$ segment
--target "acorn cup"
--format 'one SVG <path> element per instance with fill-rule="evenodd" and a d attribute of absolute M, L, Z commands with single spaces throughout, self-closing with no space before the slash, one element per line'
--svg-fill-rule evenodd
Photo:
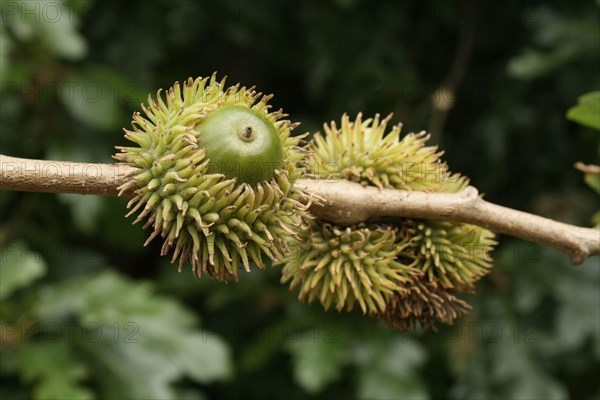
<path fill-rule="evenodd" d="M 402 330 L 435 327 L 435 321 L 451 325 L 455 319 L 469 310 L 468 304 L 458 298 L 456 294 L 473 290 L 475 282 L 489 272 L 492 266 L 491 251 L 496 244 L 493 233 L 480 227 L 456 222 L 412 219 L 370 221 L 353 226 L 340 226 L 317 220 L 309 222 L 310 229 L 299 233 L 302 252 L 284 263 L 282 281 L 300 289 L 299 298 L 311 302 L 318 299 L 326 310 L 333 304 L 337 310 L 351 311 L 357 302 L 363 313 L 377 317 L 388 325 Z M 424 146 L 429 137 L 425 132 L 411 133 L 400 139 L 401 124 L 385 132 L 391 115 L 381 121 L 379 115 L 363 121 L 360 113 L 354 122 L 344 114 L 339 129 L 335 122 L 324 125 L 324 135 L 317 133 L 308 147 L 307 174 L 318 179 L 343 179 L 378 188 L 440 192 L 457 192 L 468 186 L 468 179 L 450 172 L 436 147 Z"/>
<path fill-rule="evenodd" d="M 363 313 L 375 314 L 385 312 L 386 308 L 386 298 L 397 293 L 408 294 L 414 278 L 420 275 L 420 271 L 412 266 L 403 263 L 399 256 L 405 247 L 410 246 L 410 241 L 401 238 L 398 228 L 391 225 L 359 224 L 343 228 L 331 224 L 312 221 L 308 232 L 304 233 L 293 258 L 289 258 L 282 271 L 282 282 L 290 281 L 290 288 L 300 287 L 299 299 L 311 301 L 318 299 L 327 311 L 333 304 L 338 311 L 351 311 L 357 302 Z"/>
<path fill-rule="evenodd" d="M 204 271 L 217 280 L 237 279 L 240 267 L 249 272 L 251 263 L 264 270 L 268 262 L 280 262 L 288 250 L 288 237 L 296 237 L 306 227 L 304 221 L 309 219 L 305 207 L 298 201 L 304 195 L 292 185 L 300 175 L 299 164 L 304 155 L 298 146 L 302 137 L 290 137 L 290 131 L 298 125 L 292 124 L 281 111 L 271 112 L 268 102 L 272 96 L 264 96 L 251 88 L 236 86 L 225 87 L 225 79 L 218 82 L 214 74 L 209 78 L 189 79 L 181 85 L 177 83 L 163 94 L 159 89 L 156 99 L 148 98 L 148 107 L 141 105 L 145 115 L 134 113 L 131 130 L 125 130 L 125 137 L 137 145 L 133 147 L 116 147 L 120 151 L 114 158 L 139 169 L 120 189 L 120 194 L 133 190 L 136 196 L 127 205 L 131 209 L 127 216 L 138 213 L 134 223 L 146 219 L 145 227 L 153 230 L 145 244 L 160 236 L 164 240 L 160 255 L 172 254 L 172 262 L 179 259 L 179 271 L 188 260 L 194 273 L 199 278 Z"/>

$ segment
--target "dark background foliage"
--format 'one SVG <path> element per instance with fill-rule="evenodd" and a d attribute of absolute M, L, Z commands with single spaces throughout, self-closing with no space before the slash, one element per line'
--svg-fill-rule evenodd
<path fill-rule="evenodd" d="M 597 198 L 572 166 L 575 161 L 598 162 L 598 133 L 566 120 L 565 113 L 582 94 L 599 88 L 600 41 L 598 2 L 561 0 L 488 2 L 466 1 L 215 1 L 210 0 L 66 1 L 5 1 L 0 2 L 1 153 L 21 157 L 110 163 L 115 145 L 125 144 L 121 131 L 147 94 L 192 76 L 218 75 L 276 96 L 272 102 L 302 124 L 297 133 L 318 131 L 324 121 L 339 120 L 342 114 L 394 114 L 393 122 L 404 122 L 404 131 L 430 130 L 453 170 L 466 174 L 490 201 L 580 225 L 589 225 Z M 145 231 L 124 217 L 125 200 L 87 196 L 2 192 L 0 197 L 2 260 L 0 288 L 0 396 L 4 399 L 31 398 L 318 398 L 600 399 L 597 374 L 600 369 L 600 272 L 597 256 L 575 269 L 563 254 L 501 235 L 494 271 L 479 283 L 477 293 L 467 297 L 475 309 L 452 327 L 440 326 L 437 333 L 399 333 L 361 315 L 321 311 L 321 306 L 297 303 L 294 293 L 279 284 L 279 268 L 242 275 L 239 283 L 224 285 L 206 279 L 194 280 L 189 270 L 180 274 L 160 253 L 156 242 L 144 249 Z M 452 98 L 439 88 L 455 88 Z M 433 104 L 450 106 L 447 113 Z"/>

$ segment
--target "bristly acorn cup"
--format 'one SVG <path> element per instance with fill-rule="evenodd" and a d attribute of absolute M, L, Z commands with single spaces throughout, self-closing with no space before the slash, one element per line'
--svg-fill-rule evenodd
<path fill-rule="evenodd" d="M 304 194 L 294 188 L 294 182 L 300 176 L 299 163 L 303 157 L 302 150 L 298 147 L 301 137 L 290 137 L 290 131 L 298 124 L 292 124 L 281 111 L 271 112 L 268 102 L 272 96 L 264 96 L 251 88 L 236 86 L 227 87 L 213 75 L 209 78 L 189 79 L 181 85 L 177 83 L 163 94 L 159 89 L 156 99 L 148 98 L 148 106 L 141 105 L 145 115 L 134 113 L 131 130 L 125 130 L 125 137 L 137 145 L 133 147 L 117 147 L 120 151 L 114 158 L 140 169 L 119 190 L 134 190 L 136 196 L 128 203 L 129 215 L 139 212 L 134 223 L 146 218 L 145 228 L 151 228 L 152 232 L 146 243 L 159 236 L 163 238 L 162 255 L 172 252 L 173 261 L 179 259 L 180 270 L 186 261 L 190 261 L 194 274 L 198 277 L 204 272 L 219 280 L 237 279 L 240 267 L 249 272 L 251 263 L 265 269 L 267 259 L 273 262 L 281 261 L 288 250 L 287 238 L 297 236 L 308 219 L 305 206 L 298 201 Z"/>
<path fill-rule="evenodd" d="M 300 287 L 300 300 L 319 300 L 326 310 L 333 304 L 338 311 L 351 310 L 357 302 L 363 312 L 377 317 L 394 327 L 404 329 L 417 327 L 426 328 L 438 321 L 449 324 L 470 308 L 467 304 L 453 295 L 460 292 L 472 291 L 475 282 L 490 271 L 492 264 L 490 253 L 496 243 L 490 231 L 473 225 L 444 221 L 399 219 L 372 221 L 350 226 L 338 226 L 317 220 L 309 221 L 309 230 L 300 233 L 301 256 L 288 259 L 283 268 L 282 282 L 290 282 L 291 288 Z M 388 133 L 386 128 L 391 116 L 381 120 L 379 115 L 364 121 L 360 113 L 354 122 L 344 114 L 339 129 L 335 122 L 324 125 L 324 135 L 317 133 L 309 146 L 308 173 L 316 178 L 345 179 L 367 186 L 396 189 L 444 192 L 456 192 L 469 185 L 466 178 L 450 172 L 436 147 L 424 146 L 429 137 L 425 132 L 412 133 L 400 138 L 401 125 L 394 126 Z"/>

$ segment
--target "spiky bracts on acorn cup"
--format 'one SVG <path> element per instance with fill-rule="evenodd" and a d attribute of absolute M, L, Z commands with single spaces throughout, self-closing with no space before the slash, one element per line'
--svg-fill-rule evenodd
<path fill-rule="evenodd" d="M 219 280 L 237 279 L 239 267 L 249 271 L 251 262 L 263 269 L 267 260 L 281 261 L 288 248 L 287 238 L 301 232 L 306 214 L 304 207 L 297 200 L 302 194 L 292 186 L 300 174 L 298 164 L 303 156 L 298 146 L 301 138 L 289 136 L 294 126 L 281 111 L 271 112 L 267 101 L 273 96 L 264 96 L 251 88 L 236 86 L 227 87 L 213 75 L 209 78 L 189 79 L 181 85 L 177 83 L 163 94 L 159 89 L 156 99 L 148 98 L 148 107 L 141 105 L 145 115 L 137 112 L 133 115 L 132 130 L 125 130 L 125 137 L 136 143 L 136 147 L 120 147 L 115 159 L 140 169 L 120 190 L 135 190 L 135 197 L 128 203 L 129 215 L 140 212 L 134 223 L 147 218 L 144 228 L 151 228 L 152 232 L 146 243 L 158 236 L 164 238 L 161 255 L 172 252 L 172 261 L 179 260 L 180 269 L 189 260 L 194 274 L 199 277 L 204 272 Z"/>
<path fill-rule="evenodd" d="M 373 224 L 361 224 L 343 228 L 327 223 L 310 221 L 310 233 L 303 234 L 300 241 L 284 266 L 282 280 L 290 283 L 291 288 L 300 287 L 300 299 L 311 301 L 318 299 L 327 310 L 333 304 L 338 311 L 344 310 L 351 311 L 357 302 L 364 313 L 376 314 L 385 312 L 387 297 L 399 293 L 408 294 L 414 278 L 420 274 L 416 268 L 404 263 L 399 256 L 405 248 L 411 245 L 410 241 L 402 239 L 402 235 L 397 227 Z"/>
<path fill-rule="evenodd" d="M 362 311 L 382 319 L 391 326 L 403 329 L 431 326 L 437 321 L 449 324 L 470 308 L 454 294 L 472 290 L 476 281 L 489 272 L 492 265 L 490 253 L 496 243 L 491 232 L 480 227 L 456 222 L 407 219 L 398 219 L 393 221 L 369 221 L 362 224 L 342 227 L 329 224 L 324 221 L 311 221 L 309 230 L 302 232 L 297 251 L 286 261 L 283 270 L 282 282 L 291 282 L 291 288 L 300 287 L 300 300 L 319 300 L 326 310 L 333 304 L 337 310 L 351 310 L 357 302 Z M 381 120 L 379 115 L 363 121 L 360 113 L 354 122 L 344 115 L 339 129 L 335 122 L 324 125 L 324 135 L 317 133 L 309 147 L 309 174 L 318 179 L 346 179 L 363 185 L 397 189 L 442 192 L 456 192 L 468 186 L 468 179 L 450 172 L 436 147 L 425 145 L 429 137 L 425 132 L 413 133 L 400 137 L 401 124 L 385 132 L 391 116 Z"/>

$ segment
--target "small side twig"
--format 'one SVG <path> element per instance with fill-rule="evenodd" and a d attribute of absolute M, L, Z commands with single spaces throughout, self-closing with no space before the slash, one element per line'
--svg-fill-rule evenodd
<path fill-rule="evenodd" d="M 378 217 L 406 217 L 457 221 L 476 225 L 555 248 L 569 255 L 573 264 L 580 264 L 588 257 L 600 254 L 600 230 L 574 226 L 531 214 L 493 204 L 482 199 L 474 187 L 469 187 L 458 193 L 432 193 L 364 187 L 353 182 L 301 179 L 295 184 L 298 188 L 321 199 L 311 205 L 310 211 L 318 217 L 338 224 L 351 224 Z M 119 188 L 136 169 L 122 164 L 96 164 L 24 159 L 0 155 L 0 190 L 90 194 L 116 196 Z M 131 198 L 132 191 L 123 195 Z"/>

